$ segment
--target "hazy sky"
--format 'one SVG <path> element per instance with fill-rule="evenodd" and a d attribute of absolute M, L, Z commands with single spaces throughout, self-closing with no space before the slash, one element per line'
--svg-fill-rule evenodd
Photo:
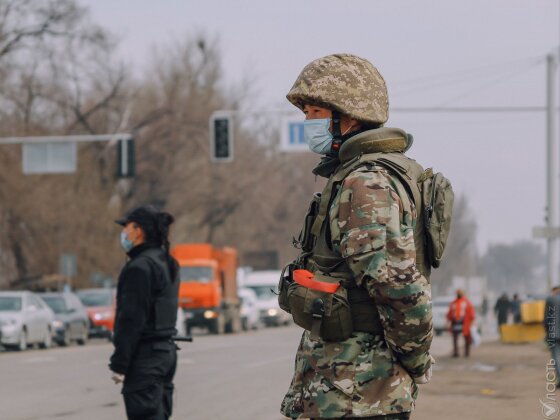
<path fill-rule="evenodd" d="M 249 75 L 255 85 L 259 109 L 291 108 L 284 97 L 303 66 L 315 58 L 335 52 L 348 52 L 363 56 L 376 65 L 386 79 L 392 107 L 545 105 L 545 56 L 559 46 L 559 0 L 386 0 L 318 1 L 208 0 L 200 1 L 158 0 L 80 0 L 91 9 L 93 18 L 120 38 L 120 55 L 139 71 L 149 65 L 153 49 L 201 31 L 218 39 L 223 53 L 224 75 L 229 84 L 234 84 Z M 545 201 L 545 113 L 405 113 L 391 112 L 387 126 L 397 126 L 413 134 L 416 141 L 410 155 L 425 166 L 432 166 L 450 178 L 457 193 L 467 195 L 478 226 L 479 251 L 483 252 L 489 243 L 504 242 L 530 238 L 532 226 L 543 224 Z"/>

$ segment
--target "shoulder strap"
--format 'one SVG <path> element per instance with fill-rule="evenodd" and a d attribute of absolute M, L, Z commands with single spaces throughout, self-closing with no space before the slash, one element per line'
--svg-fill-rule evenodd
<path fill-rule="evenodd" d="M 318 237 L 323 223 L 327 216 L 334 189 L 334 185 L 341 182 L 343 180 L 352 172 L 359 167 L 368 163 L 372 163 L 374 160 L 370 159 L 364 159 L 365 156 L 379 156 L 382 154 L 375 154 L 371 155 L 359 155 L 342 165 L 329 179 L 321 195 L 321 199 L 318 213 L 311 230 L 312 235 Z"/>
<path fill-rule="evenodd" d="M 423 168 L 413 160 L 401 154 L 386 154 L 377 160 L 377 163 L 391 170 L 391 172 L 398 176 L 399 179 L 407 190 L 417 209 L 418 213 L 420 216 L 422 200 L 421 192 L 418 185 L 421 176 L 423 176 L 424 172 Z"/>

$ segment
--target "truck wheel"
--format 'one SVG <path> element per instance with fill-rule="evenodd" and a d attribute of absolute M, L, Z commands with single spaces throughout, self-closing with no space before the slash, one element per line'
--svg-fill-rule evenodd
<path fill-rule="evenodd" d="M 209 323 L 209 327 L 208 328 L 210 333 L 219 335 L 220 334 L 224 334 L 225 330 L 225 322 L 224 318 L 222 314 L 221 314 L 216 318 L 212 319 Z"/>

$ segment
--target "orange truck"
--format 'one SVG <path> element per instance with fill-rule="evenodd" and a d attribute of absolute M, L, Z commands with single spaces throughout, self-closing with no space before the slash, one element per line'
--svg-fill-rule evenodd
<path fill-rule="evenodd" d="M 180 275 L 179 304 L 184 311 L 188 330 L 193 326 L 204 327 L 214 334 L 221 334 L 225 332 L 240 332 L 241 328 L 240 302 L 237 291 L 237 253 L 235 249 L 228 247 L 216 248 L 206 243 L 198 244 L 178 244 L 172 250 L 172 254 L 177 260 L 180 267 Z"/>

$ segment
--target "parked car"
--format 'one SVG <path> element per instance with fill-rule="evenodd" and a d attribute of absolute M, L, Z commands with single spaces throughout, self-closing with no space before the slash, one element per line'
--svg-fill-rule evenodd
<path fill-rule="evenodd" d="M 456 296 L 441 296 L 433 298 L 432 303 L 432 309 L 433 325 L 434 331 L 436 335 L 441 335 L 445 331 L 447 331 L 447 315 L 449 308 L 450 304 L 455 300 Z"/>
<path fill-rule="evenodd" d="M 89 328 L 89 319 L 86 309 L 78 297 L 73 293 L 65 292 L 67 293 L 44 293 L 40 295 L 44 302 L 51 308 L 54 313 L 53 330 L 55 334 L 54 338 L 57 343 L 62 346 L 70 345 L 72 341 L 76 341 L 80 345 L 86 344 L 88 338 Z"/>
<path fill-rule="evenodd" d="M 246 331 L 250 329 L 257 329 L 260 325 L 260 320 L 257 295 L 256 295 L 255 291 L 249 288 L 242 288 L 238 290 L 238 294 L 241 301 L 241 316 L 242 328 Z"/>
<path fill-rule="evenodd" d="M 102 337 L 111 340 L 114 327 L 116 304 L 116 290 L 112 288 L 99 288 L 97 289 L 83 289 L 76 292 L 77 295 L 86 308 L 89 319 L 89 337 Z"/>
<path fill-rule="evenodd" d="M 255 292 L 257 299 L 256 305 L 259 310 L 259 316 L 262 323 L 267 326 L 273 326 L 286 325 L 291 322 L 291 315 L 280 309 L 275 291 L 276 291 L 281 272 L 276 270 L 268 270 L 264 271 L 255 271 L 247 273 L 244 280 L 244 287 L 251 289 Z"/>
<path fill-rule="evenodd" d="M 24 291 L 22 292 L 0 292 L 0 340 L 3 345 L 8 348 L 12 348 L 23 351 L 31 344 L 37 344 L 42 348 L 47 348 L 51 346 L 52 340 L 52 324 L 54 320 L 54 315 L 52 310 L 34 293 Z"/>

